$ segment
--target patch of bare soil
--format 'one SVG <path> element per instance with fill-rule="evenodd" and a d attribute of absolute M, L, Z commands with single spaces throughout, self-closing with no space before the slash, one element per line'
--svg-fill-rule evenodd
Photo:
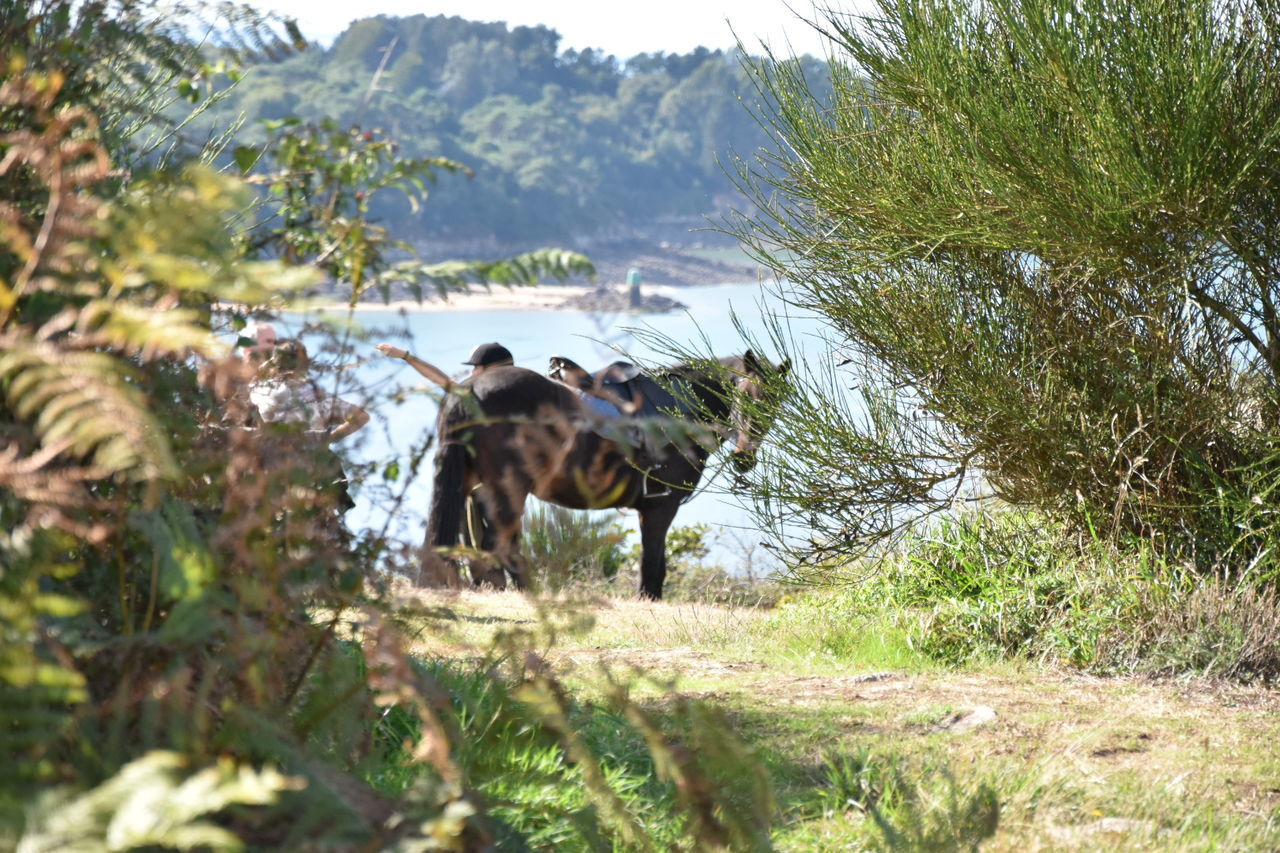
<path fill-rule="evenodd" d="M 1244 747 L 1266 728 L 1280 734 L 1280 691 L 1213 684 L 1180 684 L 1118 678 L 1108 679 L 1049 672 L 1006 677 L 980 673 L 934 673 L 788 677 L 775 675 L 753 679 L 749 689 L 756 698 L 779 705 L 841 707 L 858 717 L 875 717 L 900 735 L 963 734 L 981 738 L 992 753 L 1018 754 L 1027 759 L 1042 755 L 1047 745 L 1085 767 L 1154 767 L 1189 751 L 1222 757 Z"/>
<path fill-rule="evenodd" d="M 552 662 L 572 670 L 603 666 L 612 671 L 627 670 L 672 676 L 731 676 L 742 673 L 765 671 L 765 664 L 756 661 L 720 660 L 707 653 L 688 648 L 644 650 L 640 649 L 600 649 L 569 648 L 553 650 L 547 656 Z"/>

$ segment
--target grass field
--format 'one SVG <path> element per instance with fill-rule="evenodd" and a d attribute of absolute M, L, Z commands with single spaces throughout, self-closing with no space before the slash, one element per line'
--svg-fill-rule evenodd
<path fill-rule="evenodd" d="M 982 850 L 1280 850 L 1280 694 L 1273 689 L 1201 680 L 1167 681 L 1093 677 L 1027 662 L 944 668 L 916 653 L 902 637 L 872 635 L 824 652 L 812 633 L 823 629 L 786 602 L 774 610 L 695 604 L 651 604 L 629 599 L 532 599 L 516 593 L 429 593 L 401 590 L 401 618 L 416 634 L 415 654 L 458 677 L 494 665 L 494 648 L 518 646 L 535 651 L 580 705 L 581 730 L 589 733 L 606 770 L 647 803 L 670 795 L 652 786 L 652 768 L 638 756 L 636 735 L 606 710 L 605 697 L 619 684 L 660 726 L 677 735 L 686 727 L 689 703 L 708 708 L 744 742 L 768 776 L 775 805 L 770 838 L 776 849 L 802 851 L 859 849 Z M 576 849 L 565 837 L 557 842 L 526 819 L 522 829 L 538 848 Z"/>

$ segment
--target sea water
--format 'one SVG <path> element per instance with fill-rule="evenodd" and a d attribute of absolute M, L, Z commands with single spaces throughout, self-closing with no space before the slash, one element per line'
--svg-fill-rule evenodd
<path fill-rule="evenodd" d="M 353 319 L 367 330 L 399 331 L 402 336 L 372 337 L 364 354 L 357 346 L 353 385 L 372 390 L 370 425 L 341 445 L 349 460 L 375 465 L 371 483 L 355 493 L 356 506 L 346 518 L 351 529 L 385 529 L 393 536 L 417 544 L 422 541 L 431 488 L 431 454 L 411 482 L 404 486 L 410 451 L 434 431 L 440 390 L 402 361 L 381 357 L 372 345 L 385 339 L 460 378 L 471 369 L 462 364 L 476 345 L 495 340 L 510 349 L 517 364 L 544 373 L 551 355 L 567 356 L 590 370 L 627 355 L 641 364 L 673 363 L 672 351 L 716 357 L 742 353 L 749 345 L 770 360 L 809 358 L 825 348 L 815 320 L 786 307 L 769 287 L 751 283 L 669 289 L 662 292 L 684 303 L 687 309 L 663 314 L 600 314 L 580 311 L 535 309 L 415 311 L 360 310 Z M 733 571 L 751 560 L 755 569 L 771 567 L 761 544 L 764 538 L 753 518 L 749 502 L 731 490 L 732 477 L 721 453 L 712 458 L 700 491 L 679 512 L 674 525 L 705 524 L 711 526 L 711 560 Z M 403 500 L 393 503 L 378 482 L 389 465 L 400 467 L 399 480 L 389 484 L 391 492 L 403 488 Z M 634 535 L 638 523 L 633 510 L 601 510 L 600 515 L 615 518 Z M 312 314 L 285 318 L 286 328 L 318 318 Z M 782 327 L 768 318 L 791 314 Z"/>

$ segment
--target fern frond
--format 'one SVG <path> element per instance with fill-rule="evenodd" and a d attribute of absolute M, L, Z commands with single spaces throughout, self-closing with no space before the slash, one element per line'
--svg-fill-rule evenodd
<path fill-rule="evenodd" d="M 300 782 L 269 768 L 258 770 L 226 760 L 193 773 L 186 758 L 175 752 L 153 751 L 127 765 L 105 783 L 74 797 L 60 791 L 47 792 L 29 812 L 26 830 L 16 848 L 23 853 L 41 853 L 66 850 L 94 851 L 128 850 L 151 846 L 182 849 L 241 850 L 245 845 L 233 832 L 200 818 L 220 811 L 232 804 L 261 805 L 274 803 L 281 792 L 298 788 Z"/>
<path fill-rule="evenodd" d="M 400 265 L 395 270 L 400 276 L 434 285 L 438 291 L 458 290 L 471 283 L 494 284 L 507 286 L 534 285 L 546 279 L 561 281 L 578 274 L 594 279 L 596 269 L 590 259 L 583 254 L 561 249 L 541 249 L 498 261 L 452 261 L 430 264 L 412 262 Z"/>
<path fill-rule="evenodd" d="M 505 260 L 480 264 L 480 273 L 486 281 L 499 284 L 520 285 L 535 284 L 547 277 L 562 281 L 574 275 L 595 276 L 595 267 L 586 255 L 562 249 L 541 249 L 524 253 Z"/>
<path fill-rule="evenodd" d="M 211 354 L 217 346 L 215 339 L 207 327 L 201 325 L 199 312 L 179 307 L 151 307 L 115 300 L 92 300 L 81 309 L 77 322 L 78 331 L 98 344 L 127 353 L 143 353 L 146 358 L 161 355 L 182 355 L 188 352 Z"/>
<path fill-rule="evenodd" d="M 211 283 L 209 293 L 218 299 L 230 302 L 254 305 L 265 305 L 286 295 L 301 292 L 320 283 L 325 278 L 321 272 L 311 267 L 292 266 L 278 261 L 242 261 Z"/>
<path fill-rule="evenodd" d="M 177 469 L 164 434 L 139 390 L 129 383 L 136 373 L 118 358 L 105 352 L 65 351 L 48 342 L 33 340 L 10 333 L 0 337 L 0 381 L 4 382 L 8 405 L 19 418 L 30 419 L 42 446 L 65 445 L 67 456 L 90 459 L 95 466 L 136 481 L 177 476 Z"/>

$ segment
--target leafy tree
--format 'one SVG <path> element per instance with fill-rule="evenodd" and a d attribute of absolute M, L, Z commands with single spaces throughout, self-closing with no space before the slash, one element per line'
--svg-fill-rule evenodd
<path fill-rule="evenodd" d="M 446 101 L 456 106 L 464 107 L 476 104 L 509 88 L 518 78 L 519 73 L 514 50 L 510 46 L 493 41 L 483 42 L 473 39 L 450 46 L 445 67 L 442 73 L 439 92 Z"/>
<path fill-rule="evenodd" d="M 729 224 L 792 286 L 790 299 L 826 317 L 848 374 L 826 375 L 794 398 L 783 425 L 804 453 L 778 457 L 759 483 L 768 509 L 814 531 L 798 549 L 811 555 L 866 547 L 924 514 L 985 494 L 1039 508 L 1086 531 L 1139 536 L 1202 561 L 1242 566 L 1272 543 L 1280 398 L 1280 236 L 1275 209 L 1280 183 L 1280 7 L 1270 0 L 1036 0 L 974 4 L 949 0 L 884 0 L 872 19 L 828 18 L 835 99 L 824 101 L 795 62 L 770 57 L 755 66 L 755 80 L 775 106 L 764 113 L 778 140 L 772 154 L 739 169 L 760 210 Z M 838 383 L 859 385 L 860 405 L 845 402 Z"/>

